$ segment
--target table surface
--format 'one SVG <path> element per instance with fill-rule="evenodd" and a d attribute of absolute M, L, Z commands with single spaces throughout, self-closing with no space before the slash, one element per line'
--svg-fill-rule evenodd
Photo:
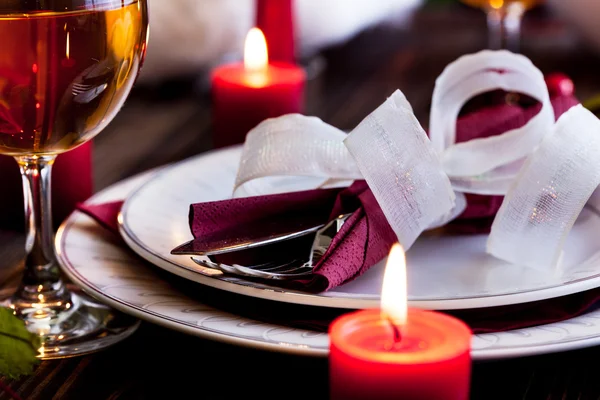
<path fill-rule="evenodd" d="M 41 363 L 33 375 L 17 381 L 1 380 L 24 399 L 62 399 L 231 398 L 244 395 L 257 395 L 263 398 L 282 398 L 293 397 L 328 398 L 328 364 L 326 359 L 306 358 L 237 347 L 184 335 L 144 322 L 139 331 L 126 341 L 102 352 L 84 357 Z M 342 129 L 351 129 L 397 88 L 403 90 L 412 104 L 418 119 L 426 126 L 434 81 L 445 65 L 463 54 L 478 51 L 486 46 L 486 28 L 482 12 L 457 5 L 426 7 L 419 12 L 410 27 L 392 23 L 373 27 L 345 44 L 311 58 L 306 63 L 311 79 L 308 86 L 307 114 L 314 115 Z M 163 85 L 150 87 L 137 86 L 123 109 L 114 121 L 94 142 L 95 185 L 97 190 L 145 170 L 193 156 L 211 149 L 210 102 L 205 75 L 175 80 Z M 510 360 L 473 364 L 472 399 L 600 399 L 599 365 L 600 347 L 570 352 Z M 584 100 L 600 92 L 600 53 L 595 53 L 582 42 L 571 28 L 547 10 L 539 9 L 525 15 L 522 52 L 545 72 L 562 71 L 573 77 L 579 99 Z M 19 234 L 0 231 L 0 286 L 8 287 L 20 277 L 23 239 Z M 10 398 L 7 392 L 0 392 L 0 400 Z"/>

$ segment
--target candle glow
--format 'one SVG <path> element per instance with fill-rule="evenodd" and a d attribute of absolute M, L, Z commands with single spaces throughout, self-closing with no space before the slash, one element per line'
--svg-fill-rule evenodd
<path fill-rule="evenodd" d="M 401 245 L 395 244 L 392 248 L 388 257 L 385 270 L 381 295 L 381 306 L 382 318 L 388 319 L 399 329 L 405 325 L 407 321 L 408 308 L 407 303 L 407 287 L 405 254 Z"/>

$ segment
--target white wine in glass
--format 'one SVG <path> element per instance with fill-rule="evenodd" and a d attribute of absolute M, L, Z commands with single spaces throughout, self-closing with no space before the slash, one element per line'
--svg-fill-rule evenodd
<path fill-rule="evenodd" d="M 520 46 L 520 34 L 522 17 L 527 10 L 543 3 L 543 0 L 461 0 L 462 2 L 471 6 L 483 9 L 486 13 L 487 17 L 489 40 L 489 47 L 492 49 L 506 48 L 512 51 L 518 51 Z"/>
<path fill-rule="evenodd" d="M 0 154 L 13 156 L 19 165 L 23 178 L 27 232 L 25 270 L 20 287 L 3 305 L 8 306 L 25 322 L 29 330 L 39 335 L 43 341 L 39 356 L 44 359 L 67 357 L 91 352 L 110 345 L 129 335 L 135 327 L 134 321 L 90 299 L 74 288 L 67 287 L 61 279 L 54 252 L 50 201 L 51 169 L 57 155 L 70 150 L 93 138 L 114 118 L 126 99 L 137 77 L 145 56 L 148 25 L 147 0 L 0 0 Z"/>

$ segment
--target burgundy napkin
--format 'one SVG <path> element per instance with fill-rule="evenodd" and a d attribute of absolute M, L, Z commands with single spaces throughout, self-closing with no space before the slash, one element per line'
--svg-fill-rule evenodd
<path fill-rule="evenodd" d="M 348 188 L 342 189 L 314 190 L 264 196 L 260 196 L 194 204 L 190 208 L 189 219 L 193 237 L 200 237 L 221 230 L 226 230 L 239 225 L 247 226 L 250 231 L 274 220 L 288 222 L 288 226 L 295 221 L 310 218 L 316 223 L 324 223 L 342 214 L 352 213 L 315 267 L 312 279 L 283 283 L 308 291 L 319 292 L 330 289 L 358 276 L 387 255 L 391 246 L 397 239 L 365 181 L 358 181 Z M 287 246 L 274 245 L 258 248 L 252 251 L 238 252 L 215 256 L 216 261 L 230 264 L 233 256 L 238 264 L 259 263 L 256 256 L 271 261 L 279 256 L 289 257 L 290 252 L 295 251 L 300 257 L 309 251 L 312 244 L 312 236 L 288 241 Z M 87 204 L 79 204 L 78 209 L 93 218 L 104 227 L 118 234 L 117 215 L 123 203 L 119 201 L 99 205 Z"/>
<path fill-rule="evenodd" d="M 119 237 L 120 237 L 118 221 L 118 216 L 124 201 L 116 201 L 95 205 L 97 204 L 78 203 L 76 208 L 96 220 L 99 224 Z"/>
<path fill-rule="evenodd" d="M 448 312 L 467 323 L 475 333 L 489 333 L 512 330 L 541 325 L 562 321 L 579 316 L 598 308 L 600 304 L 600 287 L 586 291 L 556 298 L 520 304 L 487 308 L 455 311 Z"/>
<path fill-rule="evenodd" d="M 600 302 L 600 288 L 552 299 L 514 305 L 468 310 L 444 311 L 461 319 L 469 325 L 474 333 L 489 333 L 519 329 L 566 320 L 583 314 L 597 308 Z M 77 208 L 94 219 L 117 237 L 121 239 L 118 228 L 117 217 L 123 203 L 122 200 L 98 205 L 84 204 L 79 204 Z M 296 313 L 290 316 L 289 324 L 300 328 L 316 330 L 326 332 L 331 321 L 339 315 L 337 311 L 310 310 L 310 312 Z M 355 198 L 350 190 L 339 192 L 336 196 L 336 201 L 352 203 Z M 367 195 L 368 191 L 361 191 L 363 183 L 359 183 L 352 188 L 363 198 L 364 204 L 368 204 L 372 199 Z M 260 307 L 246 307 L 249 318 L 264 319 L 265 313 L 250 314 L 252 309 L 264 309 Z M 365 218 L 359 220 L 352 231 L 363 231 L 369 228 L 368 224 L 364 226 Z M 338 204 L 334 207 L 351 207 L 357 204 Z M 281 314 L 278 312 L 269 312 L 268 314 Z M 311 197 L 310 192 L 305 199 Z M 236 312 L 235 308 L 228 311 Z M 219 304 L 229 304 L 227 301 Z"/>
<path fill-rule="evenodd" d="M 597 309 L 600 305 L 600 288 L 561 297 L 521 304 L 465 310 L 444 310 L 443 312 L 460 319 L 468 325 L 474 334 L 479 334 L 503 332 L 555 323 L 577 317 Z M 332 310 L 319 310 L 296 313 L 286 313 L 286 324 L 303 329 L 309 329 L 326 333 L 330 324 L 335 318 L 348 311 Z M 252 313 L 250 309 L 247 317 L 260 320 L 265 317 L 259 312 Z M 236 309 L 232 308 L 228 311 L 235 313 Z"/>

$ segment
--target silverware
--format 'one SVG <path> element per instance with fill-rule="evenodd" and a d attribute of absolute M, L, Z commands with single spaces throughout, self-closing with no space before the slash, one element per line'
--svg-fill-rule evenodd
<path fill-rule="evenodd" d="M 226 274 L 239 276 L 256 278 L 268 280 L 291 280 L 303 278 L 307 278 L 312 274 L 314 266 L 326 252 L 333 238 L 339 231 L 350 214 L 344 214 L 329 222 L 317 231 L 310 253 L 306 259 L 300 259 L 296 258 L 279 263 L 272 262 L 256 265 L 247 266 L 236 264 L 227 264 L 215 262 L 208 259 L 201 259 L 194 257 L 191 258 L 195 263 L 203 267 L 220 271 Z"/>
<path fill-rule="evenodd" d="M 312 263 L 308 262 L 301 263 L 296 260 L 287 264 L 279 265 L 271 265 L 273 270 L 265 270 L 258 266 L 227 265 L 222 263 L 216 263 L 209 260 L 205 260 L 192 257 L 192 260 L 197 264 L 204 267 L 217 270 L 227 274 L 248 277 L 272 280 L 290 280 L 308 276 L 312 273 Z"/>
<path fill-rule="evenodd" d="M 222 254 L 254 248 L 315 233 L 320 229 L 324 227 L 325 223 L 319 223 L 309 218 L 299 218 L 291 224 L 288 220 L 283 223 L 280 221 L 273 221 L 262 224 L 253 224 L 252 228 L 242 225 L 228 230 L 220 231 L 214 234 L 192 240 L 181 245 L 172 250 L 170 254 L 177 255 L 187 255 L 206 256 Z M 290 229 L 291 225 L 295 229 Z"/>
<path fill-rule="evenodd" d="M 86 104 L 98 98 L 109 86 L 110 82 L 117 78 L 115 76 L 116 71 L 110 64 L 110 59 L 107 58 L 102 60 L 93 60 L 97 62 L 80 73 L 74 80 L 71 86 L 71 94 L 75 103 Z"/>
<path fill-rule="evenodd" d="M 74 101 L 76 102 L 85 104 L 90 102 L 99 96 L 103 92 L 105 91 L 109 84 L 105 83 L 97 86 L 80 83 L 74 83 L 72 87 L 72 93 L 74 97 Z"/>

